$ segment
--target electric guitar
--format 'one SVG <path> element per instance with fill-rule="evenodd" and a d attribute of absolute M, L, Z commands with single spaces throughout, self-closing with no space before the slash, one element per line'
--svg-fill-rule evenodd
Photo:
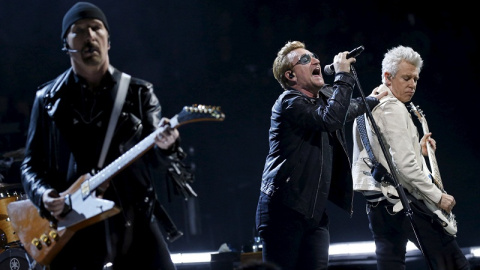
<path fill-rule="evenodd" d="M 144 154 L 155 145 L 155 138 L 167 128 L 160 127 L 96 174 L 92 175 L 83 175 L 65 191 L 61 193 L 65 198 L 66 204 L 70 209 L 64 217 L 59 220 L 51 220 L 41 217 L 36 207 L 29 199 L 12 202 L 6 206 L 12 227 L 29 255 L 38 263 L 45 265 L 49 265 L 56 255 L 71 238 L 76 231 L 108 218 L 120 212 L 119 208 L 115 206 L 114 202 L 96 197 L 95 189 L 105 182 L 109 180 Z M 182 111 L 170 119 L 169 126 L 173 128 L 192 122 L 205 121 L 223 121 L 225 116 L 218 107 L 199 105 L 194 105 L 190 107 L 185 106 Z"/>
<path fill-rule="evenodd" d="M 429 209 L 433 212 L 442 220 L 442 224 L 445 231 L 451 235 L 456 235 L 457 231 L 457 224 L 455 218 L 455 216 L 452 212 L 448 213 L 444 210 L 440 208 L 434 203 L 429 200 L 423 200 Z M 431 177 L 433 182 L 443 193 L 447 194 L 444 189 L 439 170 L 434 151 L 429 143 L 427 141 L 426 146 L 427 144 L 428 157 L 430 165 L 431 173 Z M 422 111 L 410 101 L 410 108 L 412 112 L 416 115 L 420 122 L 422 126 L 423 132 L 425 134 L 429 133 L 429 129 L 424 115 Z"/>

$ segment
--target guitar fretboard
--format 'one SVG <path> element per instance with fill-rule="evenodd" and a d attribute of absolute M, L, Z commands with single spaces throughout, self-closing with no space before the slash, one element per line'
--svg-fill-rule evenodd
<path fill-rule="evenodd" d="M 110 179 L 129 165 L 138 158 L 140 157 L 151 148 L 152 148 L 155 143 L 155 138 L 158 134 L 162 133 L 165 128 L 160 128 L 152 133 L 122 155 L 88 180 L 89 190 L 93 190 L 101 184 L 107 180 Z M 170 121 L 170 126 L 173 128 L 178 125 L 177 116 L 176 114 Z"/>
<path fill-rule="evenodd" d="M 438 188 L 442 190 L 444 192 L 443 184 L 442 181 L 439 170 L 438 165 L 434 151 L 431 145 L 428 142 L 426 143 L 427 147 L 428 157 L 431 171 L 434 183 L 436 184 Z M 428 126 L 426 119 L 422 112 L 412 103 L 410 103 L 412 109 L 417 116 L 422 126 L 423 134 L 426 134 L 430 132 Z"/>

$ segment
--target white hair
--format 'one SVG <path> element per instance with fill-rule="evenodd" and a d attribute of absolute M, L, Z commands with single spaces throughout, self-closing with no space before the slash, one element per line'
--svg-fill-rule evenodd
<path fill-rule="evenodd" d="M 423 61 L 420 55 L 415 51 L 412 48 L 403 46 L 400 45 L 389 50 L 384 56 L 382 63 L 382 83 L 385 83 L 385 79 L 384 75 L 386 71 L 394 77 L 398 71 L 399 64 L 403 61 L 405 61 L 413 65 L 417 68 L 420 73 L 423 65 Z"/>

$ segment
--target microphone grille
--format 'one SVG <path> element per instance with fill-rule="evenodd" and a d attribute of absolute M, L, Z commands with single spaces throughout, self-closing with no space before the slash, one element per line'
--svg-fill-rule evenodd
<path fill-rule="evenodd" d="M 324 68 L 324 73 L 327 75 L 333 75 L 335 71 L 334 70 L 333 64 L 329 64 L 331 65 L 326 65 Z"/>

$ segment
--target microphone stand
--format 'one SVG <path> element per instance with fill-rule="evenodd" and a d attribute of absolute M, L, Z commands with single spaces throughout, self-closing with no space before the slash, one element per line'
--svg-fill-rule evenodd
<path fill-rule="evenodd" d="M 433 269 L 430 261 L 427 254 L 424 252 L 423 243 L 417 232 L 418 230 L 416 225 L 413 219 L 413 212 L 408 201 L 408 199 L 402 186 L 399 182 L 396 175 L 393 164 L 389 156 L 383 141 L 380 135 L 378 127 L 374 119 L 370 108 L 367 102 L 361 86 L 355 69 L 353 65 L 351 65 L 351 71 L 358 86 L 361 97 L 366 107 L 366 112 L 367 116 L 371 122 L 373 128 L 376 134 L 378 134 L 378 140 L 389 167 L 392 176 L 391 181 L 393 185 L 397 191 L 401 202 L 405 211 L 406 216 L 409 218 L 411 225 L 417 241 L 419 245 L 420 250 L 426 259 L 429 269 Z"/>

